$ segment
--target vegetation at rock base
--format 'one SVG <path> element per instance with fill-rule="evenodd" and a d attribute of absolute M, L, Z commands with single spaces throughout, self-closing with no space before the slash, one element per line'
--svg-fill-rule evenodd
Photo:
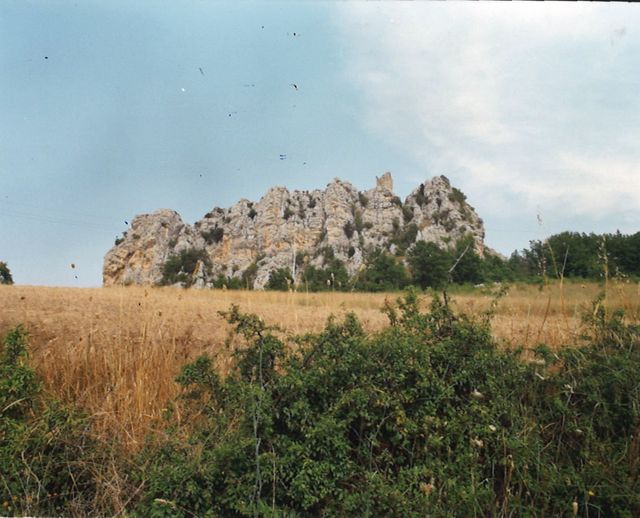
<path fill-rule="evenodd" d="M 395 218 L 390 242 L 398 260 L 384 268 L 371 259 L 365 262 L 366 273 L 359 271 L 350 277 L 343 262 L 336 257 L 336 251 L 329 245 L 314 250 L 313 257 L 323 257 L 324 266 L 303 265 L 305 253 L 297 252 L 296 263 L 299 273 L 289 287 L 314 291 L 328 290 L 395 291 L 408 284 L 423 288 L 441 288 L 447 285 L 474 285 L 492 282 L 508 282 L 519 281 L 539 283 L 548 278 L 569 279 L 597 279 L 611 275 L 623 278 L 640 278 L 640 232 L 633 235 L 611 234 L 582 234 L 567 232 L 555 235 L 544 241 L 531 241 L 529 249 L 514 252 L 509 260 L 488 251 L 482 258 L 478 255 L 473 235 L 468 235 L 445 248 L 431 242 L 415 241 L 419 229 L 412 223 L 403 226 Z M 205 250 L 189 249 L 170 256 L 164 265 L 162 285 L 179 283 L 191 286 L 198 259 L 202 261 L 208 273 L 213 266 Z M 242 272 L 242 278 L 219 276 L 210 283 L 214 287 L 226 287 L 232 289 L 252 289 L 258 272 L 257 260 Z M 361 214 L 357 212 L 356 223 L 347 222 L 343 229 L 347 238 L 367 227 L 362 221 Z M 387 255 L 383 249 L 362 250 L 365 256 L 380 258 Z M 350 260 L 355 254 L 357 249 L 351 244 L 346 254 Z M 7 267 L 4 275 L 0 265 L 0 279 L 11 277 Z"/>
<path fill-rule="evenodd" d="M 342 261 L 332 258 L 327 261 L 325 268 L 318 268 L 311 265 L 307 265 L 302 272 L 300 287 L 306 290 L 314 292 L 323 291 L 346 291 L 351 289 L 350 280 L 348 273 Z"/>
<path fill-rule="evenodd" d="M 353 279 L 353 286 L 356 290 L 369 292 L 386 291 L 398 291 L 408 284 L 408 279 L 405 268 L 391 255 L 381 251 L 376 251 L 368 257 L 365 268 Z"/>
<path fill-rule="evenodd" d="M 187 249 L 179 252 L 178 254 L 172 255 L 168 258 L 163 267 L 163 275 L 161 284 L 166 285 L 172 285 L 178 283 L 182 283 L 185 287 L 189 287 L 194 281 L 194 274 L 201 263 L 207 272 L 211 267 L 211 262 L 205 250 L 200 249 Z"/>
<path fill-rule="evenodd" d="M 214 349 L 216 355 L 229 351 L 234 361 L 222 371 L 214 354 L 204 355 L 186 364 L 177 380 L 183 391 L 166 409 L 166 417 L 132 461 L 120 455 L 105 460 L 104 452 L 120 451 L 113 434 L 96 439 L 91 432 L 92 420 L 54 402 L 44 393 L 27 357 L 25 335 L 19 328 L 9 333 L 0 358 L 1 461 L 0 489 L 5 514 L 51 515 L 124 514 L 135 516 L 398 516 L 469 516 L 570 516 L 575 502 L 581 516 L 636 516 L 640 510 L 640 327 L 597 298 L 586 312 L 581 340 L 575 346 L 553 350 L 541 344 L 529 349 L 506 349 L 495 342 L 488 324 L 497 304 L 474 317 L 453 310 L 449 298 L 434 298 L 428 311 L 421 310 L 414 290 L 383 307 L 390 325 L 376 332 L 365 332 L 356 316 L 349 314 L 341 322 L 332 318 L 320 332 L 298 336 L 286 335 L 234 306 L 223 314 L 233 331 L 225 348 Z M 121 500 L 105 498 L 104 493 L 115 491 L 103 467 L 109 467 L 109 478 L 120 472 Z"/>
<path fill-rule="evenodd" d="M 286 291 L 293 286 L 293 278 L 290 269 L 286 268 L 282 268 L 277 270 L 272 271 L 270 275 L 267 283 L 265 287 L 266 289 L 271 290 Z"/>

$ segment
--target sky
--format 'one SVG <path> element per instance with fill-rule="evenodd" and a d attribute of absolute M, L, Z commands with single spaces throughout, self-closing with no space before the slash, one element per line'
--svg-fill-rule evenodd
<path fill-rule="evenodd" d="M 396 193 L 403 198 L 420 183 L 442 173 L 463 192 L 485 222 L 487 245 L 506 255 L 560 231 L 636 233 L 640 230 L 640 6 L 629 4 L 351 2 L 66 1 L 3 0 L 0 4 L 0 261 L 7 262 L 17 284 L 65 286 L 100 286 L 103 257 L 135 215 L 168 207 L 192 224 L 215 206 L 226 207 L 243 198 L 258 200 L 274 184 L 292 189 L 322 188 L 337 176 L 363 190 L 375 185 L 375 176 L 392 171 Z"/>

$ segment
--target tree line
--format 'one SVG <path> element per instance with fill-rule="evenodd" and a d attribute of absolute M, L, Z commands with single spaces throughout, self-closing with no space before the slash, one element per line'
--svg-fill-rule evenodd
<path fill-rule="evenodd" d="M 605 276 L 640 277 L 640 232 L 632 235 L 563 232 L 542 240 L 531 240 L 529 248 L 514 251 L 508 259 L 490 252 L 481 257 L 475 250 L 473 240 L 469 238 L 460 240 L 453 249 L 447 250 L 439 247 L 435 244 L 421 241 L 410 248 L 405 257 L 397 257 L 380 250 L 373 251 L 366 257 L 363 268 L 350 278 L 343 263 L 336 259 L 330 260 L 326 269 L 309 266 L 302 270 L 301 287 L 313 291 L 334 290 L 387 291 L 397 290 L 409 285 L 424 288 L 441 288 L 448 284 L 480 284 L 492 282 L 540 282 L 546 278 L 577 278 L 595 280 Z M 286 290 L 293 285 L 293 278 L 288 268 L 272 272 L 266 289 Z"/>
<path fill-rule="evenodd" d="M 577 278 L 595 280 L 605 277 L 640 277 L 640 232 L 632 235 L 562 232 L 546 239 L 530 241 L 529 248 L 514 251 L 508 259 L 491 251 L 479 256 L 472 237 L 460 239 L 453 248 L 445 249 L 433 243 L 420 241 L 394 254 L 381 249 L 373 249 L 365 252 L 362 266 L 355 272 L 350 273 L 345 263 L 336 257 L 332 247 L 325 247 L 315 252 L 323 257 L 323 268 L 310 264 L 310 257 L 301 251 L 296 257 L 297 280 L 289 267 L 273 270 L 265 287 L 272 290 L 302 289 L 308 291 L 360 291 L 371 292 L 399 290 L 411 285 L 424 289 L 431 288 L 439 289 L 447 285 L 480 284 L 498 282 L 541 282 L 545 279 L 562 278 Z M 187 287 L 197 261 L 201 260 L 208 271 L 212 266 L 204 250 L 187 250 L 169 258 L 165 266 L 163 284 L 181 282 Z M 253 287 L 260 257 L 239 277 L 218 276 L 212 285 L 217 288 L 238 289 Z"/>

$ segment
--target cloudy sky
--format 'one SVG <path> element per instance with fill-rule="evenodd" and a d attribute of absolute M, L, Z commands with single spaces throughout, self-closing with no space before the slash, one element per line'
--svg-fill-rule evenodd
<path fill-rule="evenodd" d="M 550 4 L 362 2 L 171 2 L 2 0 L 0 14 L 0 260 L 7 261 L 19 284 L 94 286 L 101 284 L 102 257 L 135 214 L 172 207 L 191 223 L 216 206 L 228 206 L 243 197 L 258 200 L 272 184 L 301 190 L 325 186 L 336 175 L 365 190 L 385 171 L 393 172 L 396 192 L 403 197 L 424 180 L 443 173 L 464 192 L 486 222 L 487 244 L 506 255 L 529 242 L 563 230 L 634 233 L 640 230 L 640 7 L 632 4 Z"/>

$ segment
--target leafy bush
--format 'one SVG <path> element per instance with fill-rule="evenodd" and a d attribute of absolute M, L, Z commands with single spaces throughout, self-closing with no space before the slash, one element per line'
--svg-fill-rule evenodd
<path fill-rule="evenodd" d="M 0 463 L 2 467 L 0 477 L 0 514 L 19 515 L 62 515 L 77 514 L 78 509 L 90 508 L 90 502 L 96 490 L 90 467 L 98 461 L 95 448 L 86 431 L 86 420 L 74 412 L 43 396 L 41 392 L 41 385 L 33 369 L 28 365 L 27 334 L 22 327 L 17 327 L 6 335 L 0 354 Z"/>
<path fill-rule="evenodd" d="M 219 289 L 242 289 L 244 286 L 242 278 L 226 276 L 221 274 L 213 281 L 213 287 Z"/>
<path fill-rule="evenodd" d="M 359 210 L 355 210 L 354 215 L 354 226 L 356 231 L 360 233 L 362 232 L 365 227 L 364 228 L 363 216 L 361 211 Z"/>
<path fill-rule="evenodd" d="M 283 217 L 286 221 L 287 220 L 296 213 L 290 208 L 292 207 L 288 206 L 284 208 Z"/>
<path fill-rule="evenodd" d="M 5 284 L 10 285 L 14 282 L 10 271 L 8 266 L 6 262 L 4 262 L 0 261 L 0 284 Z"/>
<path fill-rule="evenodd" d="M 348 289 L 350 285 L 350 281 L 348 273 L 344 265 L 340 260 L 334 258 L 328 261 L 325 268 L 317 268 L 312 265 L 308 265 L 302 272 L 302 281 L 304 289 L 315 292 L 317 291 L 334 290 L 343 291 Z"/>
<path fill-rule="evenodd" d="M 344 224 L 343 229 L 344 233 L 347 238 L 350 239 L 353 237 L 355 231 L 355 227 L 353 223 L 350 221 L 348 221 Z"/>
<path fill-rule="evenodd" d="M 224 228 L 216 226 L 208 231 L 202 231 L 201 236 L 205 239 L 206 243 L 210 245 L 218 243 L 223 240 L 224 234 Z"/>
<path fill-rule="evenodd" d="M 296 339 L 296 347 L 289 347 L 255 315 L 241 314 L 236 306 L 223 315 L 247 344 L 235 352 L 235 368 L 225 379 L 216 374 L 211 357 L 203 356 L 185 367 L 178 379 L 184 390 L 185 415 L 181 418 L 196 423 L 196 431 L 186 435 L 177 424 L 167 432 L 169 439 L 150 445 L 141 463 L 145 492 L 138 508 L 139 515 L 170 516 L 212 515 L 219 516 L 571 516 L 578 512 L 595 516 L 637 516 L 640 511 L 640 391 L 637 374 L 640 365 L 640 328 L 625 325 L 620 315 L 611 320 L 596 310 L 593 325 L 597 332 L 589 345 L 553 353 L 542 346 L 533 351 L 533 361 L 522 361 L 522 351 L 501 349 L 492 341 L 487 316 L 477 320 L 456 313 L 436 296 L 428 313 L 419 312 L 416 294 L 410 291 L 404 299 L 385 307 L 392 326 L 376 334 L 366 335 L 353 314 L 340 323 L 330 319 L 322 333 Z"/>
<path fill-rule="evenodd" d="M 270 274 L 268 281 L 264 288 L 271 290 L 286 291 L 293 286 L 294 280 L 292 276 L 291 272 L 289 268 L 283 268 L 272 271 Z"/>
<path fill-rule="evenodd" d="M 254 285 L 255 281 L 257 277 L 257 273 L 258 269 L 257 262 L 252 262 L 242 274 L 242 284 L 248 289 L 252 289 Z"/>
<path fill-rule="evenodd" d="M 449 200 L 452 202 L 459 204 L 461 207 L 466 201 L 466 196 L 463 192 L 458 189 L 454 187 L 453 187 L 451 191 L 448 196 Z"/>
<path fill-rule="evenodd" d="M 207 273 L 211 268 L 211 262 L 209 257 L 205 250 L 192 248 L 190 249 L 182 250 L 179 254 L 171 255 L 164 264 L 163 269 L 163 276 L 161 282 L 162 285 L 172 285 L 178 283 L 182 283 L 187 287 L 193 283 L 194 279 L 193 277 L 196 272 L 199 262 L 203 264 Z"/>
<path fill-rule="evenodd" d="M 398 225 L 394 225 L 394 234 L 391 241 L 397 246 L 399 255 L 404 254 L 407 249 L 414 243 L 419 229 L 415 223 L 408 224 L 401 229 L 398 222 Z"/>
<path fill-rule="evenodd" d="M 413 209 L 410 205 L 405 205 L 402 207 L 403 217 L 405 224 L 410 222 L 413 218 L 414 214 Z"/>
<path fill-rule="evenodd" d="M 392 256 L 381 251 L 375 251 L 368 259 L 366 269 L 358 275 L 355 284 L 355 288 L 362 291 L 368 291 L 373 292 L 398 290 L 404 287 L 407 283 L 407 275 L 405 269 L 402 264 L 398 263 Z"/>
<path fill-rule="evenodd" d="M 425 193 L 425 186 L 424 184 L 420 184 L 420 185 L 415 198 L 417 205 L 421 207 L 425 205 L 428 201 Z"/>

